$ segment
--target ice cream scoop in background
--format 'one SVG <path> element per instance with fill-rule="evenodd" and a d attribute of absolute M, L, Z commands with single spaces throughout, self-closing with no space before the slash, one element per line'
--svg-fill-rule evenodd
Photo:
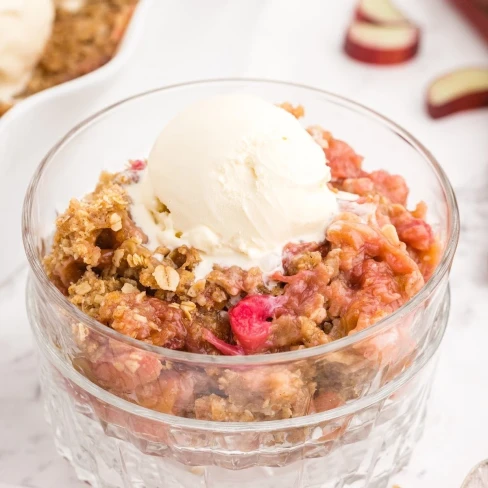
<path fill-rule="evenodd" d="M 25 87 L 33 70 L 40 58 L 51 34 L 55 11 L 53 0 L 0 0 L 0 100 L 9 101 Z"/>
<path fill-rule="evenodd" d="M 86 0 L 55 0 L 56 9 L 57 8 L 61 8 L 64 10 L 71 12 L 75 12 L 81 9 L 83 5 L 84 5 Z"/>
<path fill-rule="evenodd" d="M 136 222 L 149 237 L 152 245 L 163 245 L 172 248 L 182 245 L 192 246 L 201 251 L 203 260 L 197 269 L 197 277 L 206 275 L 214 263 L 224 265 L 238 265 L 244 268 L 259 266 L 266 274 L 280 266 L 283 246 L 289 242 L 309 241 L 323 241 L 326 228 L 337 209 L 336 196 L 329 188 L 330 172 L 322 149 L 291 114 L 270 103 L 250 95 L 234 94 L 218 96 L 198 102 L 190 106 L 168 123 L 159 136 L 149 156 L 147 170 L 140 182 L 128 188 L 133 201 L 132 215 Z"/>

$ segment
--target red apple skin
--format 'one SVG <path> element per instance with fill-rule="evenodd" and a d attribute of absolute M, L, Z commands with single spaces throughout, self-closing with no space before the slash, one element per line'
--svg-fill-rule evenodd
<path fill-rule="evenodd" d="M 419 36 L 418 32 L 415 41 L 410 45 L 404 48 L 398 49 L 383 50 L 366 46 L 362 46 L 353 40 L 348 33 L 346 37 L 344 48 L 345 52 L 352 58 L 358 61 L 365 63 L 379 65 L 391 65 L 403 63 L 413 58 L 418 53 L 419 47 Z"/>
<path fill-rule="evenodd" d="M 434 105 L 430 103 L 428 99 L 427 100 L 426 108 L 429 115 L 434 119 L 441 118 L 458 112 L 470 110 L 483 107 L 488 107 L 488 90 L 471 93 L 461 97 L 452 100 L 442 105 Z"/>

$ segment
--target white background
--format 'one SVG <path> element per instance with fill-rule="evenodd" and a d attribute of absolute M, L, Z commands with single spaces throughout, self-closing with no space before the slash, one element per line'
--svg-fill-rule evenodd
<path fill-rule="evenodd" d="M 432 122 L 423 110 L 425 87 L 433 77 L 460 66 L 488 64 L 488 50 L 481 40 L 451 8 L 446 0 L 397 0 L 423 28 L 422 51 L 415 60 L 401 67 L 377 68 L 350 61 L 341 50 L 344 32 L 354 6 L 354 0 L 178 0 L 156 0 L 143 38 L 136 54 L 110 90 L 91 102 L 93 111 L 124 96 L 161 85 L 201 78 L 239 76 L 265 77 L 308 84 L 344 95 L 370 106 L 398 122 L 420 139 L 434 154 L 445 168 L 457 192 L 462 218 L 462 237 L 452 273 L 452 309 L 450 325 L 442 347 L 442 355 L 431 401 L 426 431 L 409 467 L 391 481 L 405 488 L 458 488 L 470 468 L 488 454 L 488 113 L 486 109 Z M 79 488 L 86 485 L 77 482 L 68 464 L 56 454 L 48 428 L 43 420 L 33 347 L 24 312 L 23 297 L 25 274 L 24 270 L 17 278 L 0 288 L 0 488 L 2 483 L 39 488 Z M 70 108 L 74 114 L 85 112 L 74 99 Z"/>

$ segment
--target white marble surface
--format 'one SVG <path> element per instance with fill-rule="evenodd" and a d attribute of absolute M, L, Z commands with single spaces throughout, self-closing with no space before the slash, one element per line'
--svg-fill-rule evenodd
<path fill-rule="evenodd" d="M 456 66 L 488 64 L 488 51 L 479 39 L 451 9 L 446 0 L 398 0 L 424 28 L 422 52 L 412 63 L 397 68 L 373 68 L 350 61 L 341 52 L 342 36 L 354 4 L 353 0 L 304 0 L 300 1 L 266 0 L 233 1 L 229 0 L 182 0 L 178 1 L 156 0 L 144 42 L 139 46 L 138 53 L 110 92 L 93 101 L 93 110 L 126 95 L 160 85 L 200 78 L 231 76 L 267 77 L 310 84 L 351 97 L 393 118 L 412 132 L 430 148 L 444 166 L 457 191 L 462 219 L 462 237 L 452 273 L 452 309 L 450 325 L 444 341 L 425 434 L 409 467 L 392 480 L 403 488 L 458 488 L 472 465 L 488 455 L 488 326 L 488 110 L 473 112 L 434 122 L 425 117 L 422 104 L 425 85 L 433 77 Z M 16 278 L 0 288 L 0 441 L 0 487 L 75 488 L 87 486 L 77 481 L 69 465 L 56 454 L 49 430 L 43 419 L 33 346 L 24 310 L 24 287 L 26 272 L 24 268 Z M 72 100 L 73 119 L 87 109 Z"/>

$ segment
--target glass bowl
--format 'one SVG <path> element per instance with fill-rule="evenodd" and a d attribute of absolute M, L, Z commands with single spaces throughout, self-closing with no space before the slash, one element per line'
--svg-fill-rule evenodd
<path fill-rule="evenodd" d="M 52 424 L 58 450 L 73 463 L 79 477 L 97 487 L 127 487 L 164 488 L 253 486 L 289 488 L 386 487 L 390 475 L 405 465 L 420 434 L 433 375 L 436 353 L 446 326 L 449 308 L 448 277 L 460 229 L 454 193 L 443 171 L 429 152 L 409 133 L 377 113 L 341 97 L 301 85 L 263 80 L 213 80 L 175 85 L 140 94 L 105 109 L 74 128 L 47 154 L 35 174 L 26 195 L 23 218 L 24 245 L 32 269 L 27 292 L 28 313 L 40 353 L 42 384 L 48 421 Z M 200 355 L 152 346 L 124 336 L 81 313 L 52 285 L 43 271 L 42 259 L 49 247 L 57 212 L 65 208 L 72 197 L 80 197 L 94 188 L 101 170 L 120 171 L 128 159 L 145 158 L 162 127 L 188 104 L 200 98 L 236 91 L 252 93 L 274 102 L 287 101 L 305 106 L 305 124 L 320 124 L 364 155 L 366 170 L 382 169 L 403 175 L 411 187 L 410 204 L 424 199 L 429 207 L 428 219 L 444 248 L 441 262 L 420 293 L 393 314 L 363 331 L 323 346 L 277 354 L 233 357 Z"/>

